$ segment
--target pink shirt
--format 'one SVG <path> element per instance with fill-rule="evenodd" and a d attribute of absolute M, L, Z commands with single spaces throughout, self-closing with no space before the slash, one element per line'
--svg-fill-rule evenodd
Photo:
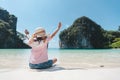
<path fill-rule="evenodd" d="M 31 44 L 32 50 L 31 49 L 31 54 L 29 62 L 33 64 L 43 63 L 44 62 L 48 61 L 48 55 L 47 46 L 48 42 L 52 39 L 51 38 L 49 35 L 45 42 L 41 41 L 40 44 L 37 42 L 33 42 L 35 43 Z"/>

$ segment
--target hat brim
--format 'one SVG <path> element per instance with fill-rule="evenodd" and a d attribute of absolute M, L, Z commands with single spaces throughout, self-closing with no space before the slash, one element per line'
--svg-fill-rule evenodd
<path fill-rule="evenodd" d="M 43 34 L 45 35 L 37 35 L 37 37 L 41 37 L 48 36 L 48 34 Z"/>

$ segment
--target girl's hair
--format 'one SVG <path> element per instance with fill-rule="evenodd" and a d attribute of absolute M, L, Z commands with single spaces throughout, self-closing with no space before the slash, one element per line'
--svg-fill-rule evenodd
<path fill-rule="evenodd" d="M 42 40 L 43 40 L 42 37 L 38 37 L 34 39 L 34 41 L 38 41 L 39 43 L 39 45 Z M 47 45 L 47 49 L 48 47 L 49 42 Z M 46 37 L 47 39 L 47 36 Z"/>

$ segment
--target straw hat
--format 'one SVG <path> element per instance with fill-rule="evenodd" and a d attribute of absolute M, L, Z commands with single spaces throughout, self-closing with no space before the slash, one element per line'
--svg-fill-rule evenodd
<path fill-rule="evenodd" d="M 39 37 L 47 36 L 47 35 L 44 28 L 40 27 L 37 27 L 34 32 L 34 34 L 44 31 L 44 33 L 41 33 L 36 36 Z"/>

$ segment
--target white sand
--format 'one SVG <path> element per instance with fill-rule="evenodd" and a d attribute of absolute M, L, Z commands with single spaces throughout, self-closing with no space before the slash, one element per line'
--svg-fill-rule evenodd
<path fill-rule="evenodd" d="M 32 70 L 28 68 L 29 69 L 19 69 L 11 71 L 6 71 L 6 72 L 4 71 L 0 73 L 0 80 L 120 80 L 120 68 L 111 68 L 107 69 L 103 68 L 91 69 L 79 69 L 75 68 L 77 69 L 73 68 L 74 69 L 70 68 L 72 69 L 66 69 L 58 67 L 54 67 L 50 69 L 40 70 Z"/>

